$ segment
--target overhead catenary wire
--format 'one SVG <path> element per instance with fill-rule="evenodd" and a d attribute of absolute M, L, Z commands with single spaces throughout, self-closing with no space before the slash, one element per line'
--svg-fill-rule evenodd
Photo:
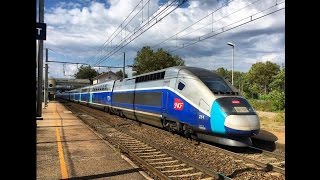
<path fill-rule="evenodd" d="M 56 63 L 69 64 L 73 64 L 80 65 L 78 64 L 85 65 L 93 67 L 100 67 L 115 68 L 123 68 L 123 66 L 103 66 L 101 65 L 97 66 L 93 66 L 89 64 L 85 63 L 78 63 L 63 61 L 48 61 L 46 62 L 52 63 Z"/>
<path fill-rule="evenodd" d="M 113 52 L 125 42 L 138 32 L 138 31 L 146 25 L 146 24 L 145 22 L 143 26 L 141 26 L 141 24 L 133 30 L 133 34 L 132 32 L 125 37 L 125 39 L 124 39 L 114 48 L 109 52 L 107 52 L 107 54 L 101 57 L 95 64 L 100 64 L 104 60 L 110 57 L 111 55 L 109 54 L 114 54 Z M 175 0 L 173 1 L 164 8 L 158 13 L 156 15 L 152 14 L 154 15 L 152 19 L 148 21 L 152 21 L 153 20 L 162 13 L 177 0 Z M 158 9 L 161 9 L 162 5 L 161 7 Z M 139 28 L 138 30 L 136 29 Z M 140 29 L 139 27 L 140 25 Z M 129 36 L 131 37 L 128 37 Z"/>
<path fill-rule="evenodd" d="M 117 30 L 114 32 L 102 46 L 101 51 L 100 49 L 101 53 L 103 49 L 104 50 L 107 46 L 108 49 L 108 45 L 112 46 L 112 40 L 116 38 L 119 33 L 122 32 L 122 29 L 125 29 L 132 21 L 143 9 L 146 5 L 147 4 L 148 4 L 148 8 L 149 8 L 149 4 L 150 0 L 148 0 L 143 6 L 143 3 L 142 4 L 142 8 L 137 12 L 135 14 L 125 25 L 123 25 L 124 23 L 123 24 L 124 21 L 121 23 L 117 29 L 119 29 L 119 27 L 123 28 L 111 39 L 110 39 Z M 140 3 L 140 2 L 144 2 L 141 0 L 130 14 L 128 16 L 125 20 L 127 19 L 138 6 Z M 102 55 L 97 59 L 95 64 L 99 64 L 97 63 L 103 58 Z M 106 42 L 108 42 L 106 46 L 104 46 Z M 121 36 L 121 43 L 123 39 L 122 38 Z M 162 6 L 160 6 L 159 8 L 160 10 Z M 149 18 L 149 12 L 148 14 L 148 20 Z M 108 54 L 108 50 L 107 48 L 107 52 Z"/>
<path fill-rule="evenodd" d="M 139 2 L 133 9 L 129 14 L 122 22 L 117 28 L 109 37 L 100 47 L 98 51 L 102 52 L 103 48 L 104 50 L 104 45 L 111 39 L 111 41 L 114 40 L 110 38 L 114 37 L 113 36 L 118 30 L 121 26 L 121 30 L 118 32 L 122 31 L 122 29 L 123 29 L 127 26 L 123 27 L 122 26 L 124 23 L 136 9 L 142 1 L 142 0 L 139 1 Z M 128 24 L 131 22 L 132 18 L 128 21 L 127 25 Z M 94 57 L 90 59 L 91 61 Z M 138 11 L 136 14 L 139 13 Z M 95 56 L 98 55 L 97 53 Z M 116 34 L 115 37 L 117 36 Z"/>
<path fill-rule="evenodd" d="M 78 66 L 79 65 L 83 65 L 90 66 L 94 68 L 104 67 L 109 68 L 123 68 L 123 66 L 102 66 L 104 65 L 95 66 L 91 64 L 85 63 L 76 62 L 64 61 L 50 61 L 50 60 L 46 62 L 51 63 L 62 63 L 64 67 L 65 64 L 74 64 Z M 46 48 L 49 50 L 56 53 L 60 54 L 62 53 L 57 52 L 57 51 L 50 48 Z M 130 67 L 130 65 L 127 65 L 127 67 Z M 62 54 L 63 56 L 65 55 L 63 54 Z"/>
<path fill-rule="evenodd" d="M 134 28 L 134 30 L 128 33 L 118 44 L 114 45 L 114 48 L 111 47 L 109 51 L 104 54 L 102 51 L 106 43 L 111 38 L 115 38 L 121 31 L 115 32 L 113 33 L 114 37 L 110 36 L 106 42 L 102 45 L 102 50 L 97 54 L 93 58 L 99 57 L 94 65 L 98 65 L 104 62 L 110 57 L 121 50 L 124 47 L 144 33 L 146 31 L 152 27 L 177 8 L 178 6 L 172 10 L 168 8 L 170 6 L 167 6 L 168 9 L 162 9 L 161 14 L 157 11 L 149 17 L 154 16 L 148 21 L 146 20 L 141 24 Z M 168 49 L 169 52 L 174 52 L 181 49 L 188 47 L 197 43 L 213 37 L 233 29 L 237 28 L 250 22 L 252 22 L 261 18 L 279 11 L 285 9 L 285 8 L 278 9 L 275 11 L 262 15 L 258 17 L 253 17 L 272 8 L 286 2 L 284 1 L 281 2 L 276 2 L 276 5 L 270 7 L 259 12 L 255 14 L 250 15 L 244 18 L 219 28 L 215 30 L 212 28 L 209 33 L 204 34 L 193 39 L 189 38 L 191 40 L 185 43 L 179 45 L 177 42 L 176 47 L 178 48 Z M 170 39 L 175 38 L 178 43 L 177 35 L 182 34 L 187 29 L 209 16 L 212 16 L 214 12 L 212 12 L 207 15 L 201 19 L 185 28 L 177 33 L 156 45 L 154 46 L 159 46 Z M 209 25 L 213 25 L 213 23 L 218 21 L 231 15 L 246 7 L 242 7 L 242 8 L 235 11 L 211 23 L 186 34 L 179 36 L 179 38 L 184 37 L 201 29 Z M 214 11 L 217 11 L 233 1 L 235 1 L 231 0 Z M 125 27 L 122 22 L 117 29 Z M 261 0 L 257 0 L 251 3 L 252 4 Z M 142 10 L 144 6 L 143 6 L 137 14 Z M 165 12 L 171 10 L 169 13 Z M 141 4 L 141 0 L 138 5 Z M 129 19 L 129 16 L 125 19 Z M 172 3 L 176 1 L 172 1 Z"/>
<path fill-rule="evenodd" d="M 128 22 L 124 25 L 123 25 L 125 21 L 132 13 L 138 6 L 140 3 L 141 1 L 143 4 L 143 0 L 141 0 L 134 9 L 127 17 L 119 26 L 115 32 L 110 36 L 106 42 L 110 41 L 109 42 L 107 45 L 112 42 L 113 38 L 114 40 L 121 31 L 122 33 L 122 30 L 126 28 L 131 21 L 132 23 L 132 21 L 142 10 L 145 6 L 147 4 L 143 5 L 142 3 L 142 7 Z M 116 35 L 114 35 L 115 36 L 111 39 L 110 39 L 117 30 L 119 29 L 120 26 L 121 28 Z M 104 46 L 105 44 L 104 42 L 102 50 L 103 49 L 106 47 Z M 150 0 L 147 2 L 148 3 Z"/>
<path fill-rule="evenodd" d="M 178 50 L 182 49 L 200 42 L 218 35 L 228 31 L 244 25 L 246 24 L 254 21 L 267 16 L 274 13 L 285 9 L 284 7 L 273 11 L 255 18 L 252 18 L 253 16 L 271 9 L 279 5 L 284 3 L 286 1 L 281 1 L 283 2 L 278 2 L 274 5 L 259 12 L 248 16 L 247 17 L 232 23 L 225 26 L 217 30 L 206 34 L 198 37 L 197 40 L 194 41 L 188 44 L 184 44 L 180 47 L 174 48 L 171 50 L 172 49 L 167 50 L 170 52 L 174 52 Z M 250 18 L 250 20 L 235 26 L 229 28 L 225 28 L 227 27 L 240 22 L 249 18 Z M 219 30 L 221 30 L 220 32 L 216 32 Z M 217 33 L 214 33 L 215 32 Z M 202 37 L 204 38 L 201 38 Z"/>
<path fill-rule="evenodd" d="M 103 44 L 102 46 L 106 44 L 105 43 L 109 41 L 109 40 L 117 31 L 120 27 L 123 29 L 122 24 L 124 24 L 124 23 L 130 16 L 135 10 L 143 0 L 140 0 L 140 1 L 129 14 L 122 22 L 118 27 L 109 37 Z M 132 19 L 127 23 L 127 24 L 131 22 Z"/>
<path fill-rule="evenodd" d="M 194 30 L 190 32 L 179 36 L 179 39 L 191 34 L 210 25 L 212 26 L 212 32 L 213 30 L 213 24 L 236 13 L 262 0 L 257 0 L 250 3 L 228 14 L 217 20 L 213 21 L 213 14 L 217 12 L 227 5 L 230 5 L 232 1 L 233 2 L 236 2 L 233 0 L 223 4 L 218 8 L 212 11 L 212 12 L 205 16 L 201 18 L 195 22 L 178 32 L 166 39 L 152 46 L 152 48 L 158 47 L 159 46 L 164 43 L 170 40 L 176 40 L 176 45 L 177 47 L 178 35 L 181 34 L 188 29 L 197 24 L 203 20 L 207 18 L 211 15 L 212 17 L 212 22 L 208 24 Z M 276 3 L 277 5 L 277 2 Z"/>
<path fill-rule="evenodd" d="M 229 0 L 231 1 L 227 1 L 227 2 L 222 4 L 219 8 L 216 9 L 212 12 L 198 20 L 190 25 L 183 29 L 177 33 L 173 35 L 168 38 L 157 44 L 152 46 L 152 48 L 154 48 L 162 44 L 170 39 L 171 39 L 178 35 L 184 31 L 188 29 L 198 23 L 205 19 L 211 15 L 212 15 L 216 12 L 223 8 L 225 6 L 229 4 L 233 1 L 235 0 Z"/>
<path fill-rule="evenodd" d="M 183 35 L 179 36 L 180 39 L 193 33 L 199 30 L 209 26 L 210 24 L 212 27 L 212 33 L 213 31 L 213 24 L 219 22 L 219 21 L 228 17 L 238 12 L 239 12 L 244 9 L 262 0 L 257 0 L 255 1 L 250 3 L 242 7 L 241 8 L 234 11 L 233 12 L 226 15 L 217 20 L 213 21 L 212 19 L 212 22 L 208 24 L 194 30 L 190 32 Z M 192 26 L 196 24 L 195 22 L 193 25 L 192 23 Z M 188 28 L 191 27 L 190 25 Z M 212 15 L 214 14 L 209 14 Z M 206 17 L 208 17 L 207 15 Z"/>
<path fill-rule="evenodd" d="M 173 1 L 169 4 L 162 10 L 152 17 L 152 19 L 147 22 L 145 21 L 144 25 L 140 26 L 138 30 L 134 30 L 132 34 L 130 35 L 126 35 L 129 36 L 129 37 L 125 39 L 117 46 L 111 51 L 103 57 L 95 64 L 101 64 L 101 63 L 117 52 L 131 42 L 142 34 L 149 29 L 159 22 L 168 15 L 176 9 L 186 2 L 186 0 L 181 0 L 183 1 L 178 0 L 174 0 L 176 1 Z M 168 7 L 172 6 L 173 3 L 177 1 L 178 3 L 179 4 L 175 6 L 175 8 L 168 12 L 169 13 L 164 14 L 167 10 Z M 152 25 L 150 22 L 155 20 L 155 21 Z M 164 13 L 163 17 L 160 16 Z M 134 36 L 135 35 L 137 36 Z"/>

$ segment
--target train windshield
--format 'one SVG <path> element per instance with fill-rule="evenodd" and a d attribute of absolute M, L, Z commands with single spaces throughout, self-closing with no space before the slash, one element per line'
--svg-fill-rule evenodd
<path fill-rule="evenodd" d="M 213 93 L 218 94 L 216 93 L 227 94 L 234 94 L 238 93 L 235 88 L 233 88 L 231 84 L 226 82 L 222 77 L 211 71 L 199 68 L 193 67 L 188 67 L 187 69 L 192 73 L 198 77 Z"/>

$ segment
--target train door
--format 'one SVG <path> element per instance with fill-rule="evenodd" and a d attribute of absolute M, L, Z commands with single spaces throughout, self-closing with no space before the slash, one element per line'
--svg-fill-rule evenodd
<path fill-rule="evenodd" d="M 210 107 L 206 101 L 205 101 L 201 98 L 199 102 L 199 108 L 200 108 L 197 112 L 197 122 L 198 128 L 205 131 L 209 129 L 207 128 L 210 128 L 210 120 L 209 116 L 205 115 L 203 112 L 203 111 L 205 112 L 209 112 L 210 108 L 209 110 Z"/>
<path fill-rule="evenodd" d="M 92 99 L 93 93 L 92 89 L 90 87 L 89 94 L 89 103 L 92 103 Z"/>
<path fill-rule="evenodd" d="M 170 103 L 169 101 L 170 97 L 168 89 L 164 89 L 162 92 L 162 105 L 161 103 L 162 108 L 161 113 L 161 117 L 162 119 L 167 118 L 168 118 L 168 115 L 170 112 L 169 113 L 170 109 Z M 163 82 L 163 87 L 170 87 L 170 80 L 166 80 L 164 81 Z"/>
<path fill-rule="evenodd" d="M 164 118 L 166 117 L 168 112 L 167 113 L 168 99 L 168 93 L 167 91 L 163 91 L 162 94 L 162 100 L 161 107 L 162 105 L 161 112 L 161 117 Z"/>

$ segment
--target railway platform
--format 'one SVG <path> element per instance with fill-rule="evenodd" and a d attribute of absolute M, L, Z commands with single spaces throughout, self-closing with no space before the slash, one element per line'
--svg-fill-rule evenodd
<path fill-rule="evenodd" d="M 52 101 L 43 109 L 42 120 L 37 120 L 36 144 L 37 148 L 36 153 L 36 175 L 37 179 L 139 179 L 149 179 L 150 177 L 119 152 L 109 144 L 100 138 L 93 132 L 79 119 L 58 102 Z"/>

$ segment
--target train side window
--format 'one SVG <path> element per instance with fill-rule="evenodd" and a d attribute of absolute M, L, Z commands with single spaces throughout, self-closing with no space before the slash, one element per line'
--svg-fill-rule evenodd
<path fill-rule="evenodd" d="M 185 84 L 184 84 L 180 82 L 179 81 L 178 88 L 179 90 L 183 90 L 185 86 Z"/>
<path fill-rule="evenodd" d="M 165 74 L 165 70 L 164 72 L 161 72 L 161 79 L 164 79 Z"/>

